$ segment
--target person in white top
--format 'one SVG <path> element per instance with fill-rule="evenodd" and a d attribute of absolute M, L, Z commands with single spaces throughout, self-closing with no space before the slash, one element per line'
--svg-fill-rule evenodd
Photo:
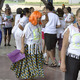
<path fill-rule="evenodd" d="M 22 39 L 21 43 L 22 41 L 22 45 L 21 52 L 22 54 L 25 53 L 25 57 L 24 59 L 19 61 L 18 63 L 14 63 L 11 69 L 15 72 L 16 72 L 16 77 L 22 79 L 20 80 L 25 80 L 23 79 L 27 80 L 31 80 L 35 79 L 36 80 L 35 78 L 40 77 L 44 77 L 43 62 L 42 46 L 41 43 L 42 45 L 41 32 L 41 18 L 42 14 L 38 11 L 34 11 L 30 16 L 29 19 L 29 23 L 27 24 L 26 25 L 23 31 Z M 18 65 L 20 66 L 17 66 Z"/>
<path fill-rule="evenodd" d="M 77 21 L 76 23 L 69 26 L 68 27 L 65 31 L 64 33 L 63 42 L 61 53 L 61 66 L 60 67 L 61 71 L 65 72 L 65 80 L 77 80 L 79 71 L 80 69 L 80 8 L 79 8 L 76 13 L 76 17 Z"/>
<path fill-rule="evenodd" d="M 62 35 L 66 27 L 66 24 L 63 17 L 64 13 L 62 9 L 60 8 L 58 8 L 57 11 L 57 13 L 59 17 L 61 23 L 61 27 L 59 28 L 57 28 L 57 40 L 59 52 L 59 57 L 58 66 L 60 66 L 61 60 L 61 55 L 60 57 L 61 53 L 62 43 L 63 39 L 63 35 Z"/>
<path fill-rule="evenodd" d="M 22 8 L 18 8 L 16 11 L 15 21 L 15 25 L 17 25 L 18 24 L 20 19 L 20 15 L 22 12 Z"/>
<path fill-rule="evenodd" d="M 44 33 L 45 27 L 44 29 L 45 24 L 44 26 L 44 21 L 46 17 L 45 15 L 46 11 L 46 7 L 44 7 L 42 11 L 42 15 L 41 19 L 42 25 L 42 45 L 43 49 L 42 47 L 43 57 L 46 59 L 47 54 L 46 51 L 47 53 L 46 49 L 44 37 Z"/>
<path fill-rule="evenodd" d="M 50 57 L 52 61 L 52 65 L 50 66 L 57 66 L 54 59 L 55 52 L 55 48 L 57 40 L 57 28 L 55 27 L 62 27 L 60 26 L 61 24 L 59 18 L 56 14 L 52 12 L 53 8 L 52 2 L 51 4 L 50 2 L 46 5 L 46 10 L 47 14 L 46 18 L 48 15 L 48 20 L 45 26 L 44 34 L 45 38 L 45 43 L 47 50 L 47 58 L 45 62 L 45 64 L 49 65 L 48 64 L 49 58 Z"/>
<path fill-rule="evenodd" d="M 29 22 L 28 18 L 30 14 L 29 8 L 24 8 L 20 16 L 21 18 L 19 22 L 20 23 L 16 23 L 19 24 L 15 26 L 18 27 L 15 31 L 15 36 L 16 48 L 19 50 L 21 50 L 21 38 L 25 25 Z"/>
<path fill-rule="evenodd" d="M 0 45 L 1 47 L 2 35 L 1 27 L 2 25 L 2 21 L 1 10 L 0 12 Z"/>
<path fill-rule="evenodd" d="M 74 19 L 73 15 L 70 13 L 68 12 L 70 12 L 67 6 L 66 8 L 65 6 L 64 11 L 64 20 L 66 23 L 66 27 L 70 25 L 72 22 L 73 24 Z"/>
<path fill-rule="evenodd" d="M 8 46 L 12 46 L 10 44 L 11 36 L 12 24 L 13 20 L 13 16 L 11 12 L 11 8 L 5 8 L 5 13 L 3 18 L 2 16 L 2 20 L 4 23 L 3 22 L 4 26 L 4 46 L 6 46 L 6 41 L 8 37 Z M 8 36 L 7 37 L 7 35 L 8 35 Z"/>

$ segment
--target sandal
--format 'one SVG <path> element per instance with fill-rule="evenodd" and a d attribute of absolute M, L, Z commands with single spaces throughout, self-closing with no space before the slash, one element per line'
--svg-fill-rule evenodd
<path fill-rule="evenodd" d="M 44 64 L 47 65 L 48 65 L 48 61 L 44 61 Z"/>
<path fill-rule="evenodd" d="M 53 65 L 53 63 L 48 67 L 57 67 L 57 64 L 55 62 Z"/>

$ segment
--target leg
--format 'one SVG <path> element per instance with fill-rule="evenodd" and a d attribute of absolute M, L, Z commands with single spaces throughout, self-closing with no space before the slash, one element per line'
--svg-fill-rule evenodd
<path fill-rule="evenodd" d="M 65 73 L 65 80 L 77 80 L 79 70 L 80 66 L 80 60 L 74 59 L 76 58 L 66 57 L 66 67 L 67 71 Z"/>
<path fill-rule="evenodd" d="M 48 52 L 53 64 L 55 63 L 54 59 L 54 55 L 53 50 L 52 50 L 48 51 Z"/>
<path fill-rule="evenodd" d="M 42 52 L 45 53 L 45 42 L 43 38 L 42 41 Z"/>
<path fill-rule="evenodd" d="M 6 46 L 6 40 L 7 32 L 7 28 L 4 28 L 4 46 Z"/>
<path fill-rule="evenodd" d="M 10 45 L 11 35 L 11 28 L 8 28 L 8 46 L 12 46 Z"/>

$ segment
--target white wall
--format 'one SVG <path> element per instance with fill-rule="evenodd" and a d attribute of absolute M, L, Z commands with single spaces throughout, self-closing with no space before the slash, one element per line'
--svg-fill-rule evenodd
<path fill-rule="evenodd" d="M 69 0 L 69 4 L 79 4 L 80 2 L 80 0 Z"/>
<path fill-rule="evenodd" d="M 40 2 L 42 0 L 25 0 L 25 2 Z"/>

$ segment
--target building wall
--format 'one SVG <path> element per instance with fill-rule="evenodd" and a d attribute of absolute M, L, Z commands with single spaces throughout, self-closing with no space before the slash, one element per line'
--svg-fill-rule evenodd
<path fill-rule="evenodd" d="M 80 0 L 69 0 L 69 4 L 76 4 L 80 3 Z"/>

